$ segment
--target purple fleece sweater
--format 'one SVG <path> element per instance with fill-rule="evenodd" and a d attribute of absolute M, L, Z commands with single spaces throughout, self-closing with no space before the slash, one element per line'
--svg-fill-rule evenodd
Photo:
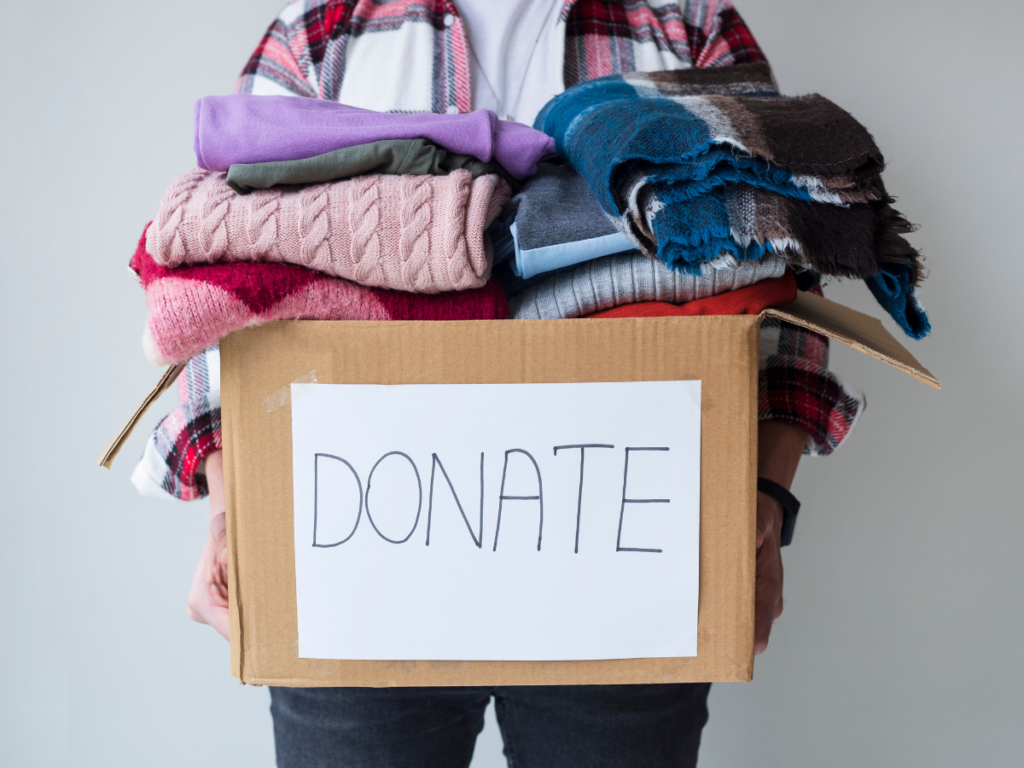
<path fill-rule="evenodd" d="M 256 96 L 247 94 L 205 97 L 196 102 L 194 147 L 199 166 L 205 170 L 226 171 L 233 163 L 255 163 L 303 159 L 344 148 L 386 139 L 424 138 L 450 151 L 474 156 L 483 161 L 497 161 L 515 178 L 522 179 L 534 175 L 538 161 L 555 154 L 553 138 L 523 124 L 499 120 L 494 112 L 487 110 L 452 115 L 427 113 L 407 114 L 382 113 L 344 105 L 333 101 L 287 96 Z"/>

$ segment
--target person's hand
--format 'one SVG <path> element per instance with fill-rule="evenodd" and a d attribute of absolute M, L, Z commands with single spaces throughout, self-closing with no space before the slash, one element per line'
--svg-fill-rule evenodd
<path fill-rule="evenodd" d="M 210 526 L 200 559 L 194 574 L 187 602 L 189 618 L 196 622 L 208 624 L 226 639 L 229 637 L 226 530 L 224 505 L 222 453 L 217 450 L 206 459 L 206 472 L 210 493 Z"/>
<path fill-rule="evenodd" d="M 754 650 L 755 656 L 764 652 L 767 648 L 773 621 L 781 616 L 783 609 L 782 589 L 783 585 L 783 570 L 780 539 L 783 517 L 782 507 L 775 499 L 759 492 L 757 496 L 757 515 L 755 597 Z"/>
<path fill-rule="evenodd" d="M 772 623 L 783 613 L 783 571 L 780 540 L 784 509 L 775 499 L 758 491 L 757 498 L 754 647 L 755 656 L 767 650 Z M 770 479 L 788 489 L 791 485 L 809 435 L 797 427 L 779 422 L 763 422 L 759 424 L 758 445 L 758 476 Z"/>

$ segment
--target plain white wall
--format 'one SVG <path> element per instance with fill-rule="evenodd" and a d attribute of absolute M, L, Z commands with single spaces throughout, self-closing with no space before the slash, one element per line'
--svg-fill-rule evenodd
<path fill-rule="evenodd" d="M 973 8 L 951 0 L 736 0 L 788 93 L 820 91 L 848 109 L 872 130 L 890 162 L 886 183 L 922 231 L 914 237 L 932 266 L 924 297 L 936 331 L 911 349 L 945 382 L 939 393 L 855 352 L 834 346 L 833 368 L 868 391 L 870 405 L 852 440 L 830 459 L 805 460 L 794 486 L 804 505 L 794 546 L 785 553 L 787 607 L 751 685 L 715 685 L 702 753 L 702 766 L 1017 765 L 1024 750 L 1024 677 L 1017 650 L 1024 632 L 1022 417 L 1024 350 L 1017 300 L 1024 277 L 1016 231 L 1024 166 L 1021 147 L 1024 3 L 998 0 Z M 266 690 L 239 686 L 229 675 L 226 643 L 184 617 L 184 599 L 206 526 L 206 505 L 162 504 L 137 497 L 127 480 L 145 433 L 172 404 L 169 395 L 156 405 L 109 474 L 94 459 L 158 375 L 141 357 L 142 295 L 124 267 L 166 184 L 191 163 L 191 103 L 200 95 L 229 91 L 243 63 L 283 0 L 183 0 L 170 4 L 107 2 L 20 3 L 8 8 L 0 35 L 0 169 L 2 415 L 0 553 L 0 764 L 16 766 L 271 766 L 273 749 Z M 499 739 L 490 719 L 474 760 L 476 768 L 502 765 Z M 861 284 L 833 286 L 829 295 L 864 311 L 881 314 Z"/>

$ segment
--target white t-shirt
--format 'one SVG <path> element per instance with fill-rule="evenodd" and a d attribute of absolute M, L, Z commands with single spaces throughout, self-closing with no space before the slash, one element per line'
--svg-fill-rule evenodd
<path fill-rule="evenodd" d="M 473 109 L 492 109 L 502 118 L 510 117 L 516 121 L 530 125 L 546 102 L 564 90 L 562 47 L 554 44 L 553 35 L 565 32 L 555 22 L 565 0 L 455 0 L 464 25 L 471 49 L 470 54 Z"/>

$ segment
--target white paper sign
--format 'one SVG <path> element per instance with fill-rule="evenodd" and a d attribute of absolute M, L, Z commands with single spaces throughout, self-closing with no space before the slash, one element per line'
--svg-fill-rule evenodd
<path fill-rule="evenodd" d="M 461 385 L 292 385 L 295 543 L 299 655 L 304 658 L 368 660 L 577 660 L 694 656 L 697 651 L 700 443 L 700 381 L 675 382 Z"/>

